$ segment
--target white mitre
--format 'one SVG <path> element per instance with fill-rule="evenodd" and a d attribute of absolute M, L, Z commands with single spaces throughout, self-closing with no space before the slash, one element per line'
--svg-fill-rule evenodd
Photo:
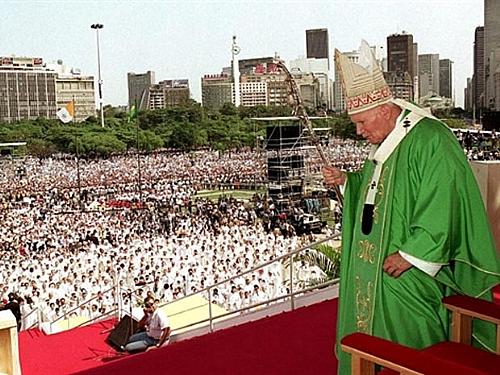
<path fill-rule="evenodd" d="M 391 91 L 385 80 L 382 72 L 375 58 L 372 50 L 369 46 L 367 42 L 363 40 L 361 44 L 359 58 L 357 63 L 336 49 L 335 56 L 336 67 L 339 71 L 343 89 L 347 104 L 347 110 L 349 115 L 355 114 L 375 107 L 388 102 L 392 100 L 393 96 Z"/>

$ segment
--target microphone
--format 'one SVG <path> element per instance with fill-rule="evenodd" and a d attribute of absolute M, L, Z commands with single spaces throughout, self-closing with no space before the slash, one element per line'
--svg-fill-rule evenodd
<path fill-rule="evenodd" d="M 373 224 L 374 204 L 370 204 L 366 203 L 364 206 L 363 210 L 362 219 L 362 224 L 361 229 L 363 234 L 368 235 L 371 233 L 372 228 Z"/>

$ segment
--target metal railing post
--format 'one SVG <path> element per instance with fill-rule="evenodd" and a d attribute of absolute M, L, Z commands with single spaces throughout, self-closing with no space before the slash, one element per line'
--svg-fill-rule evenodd
<path fill-rule="evenodd" d="M 208 290 L 208 294 L 209 312 L 209 328 L 211 334 L 213 331 L 213 325 L 212 308 L 212 302 L 211 291 L 211 287 L 209 287 Z"/>
<path fill-rule="evenodd" d="M 294 254 L 291 254 L 290 257 L 290 293 L 291 297 L 290 300 L 291 306 L 291 310 L 294 310 L 295 306 L 293 285 L 293 260 Z"/>

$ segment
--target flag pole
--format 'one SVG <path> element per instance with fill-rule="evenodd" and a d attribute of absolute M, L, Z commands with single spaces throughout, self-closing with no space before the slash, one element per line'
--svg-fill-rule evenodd
<path fill-rule="evenodd" d="M 75 97 L 73 94 L 72 98 L 72 102 L 73 114 L 73 123 L 77 122 L 76 121 L 76 110 Z"/>
<path fill-rule="evenodd" d="M 138 176 L 138 183 L 139 197 L 139 201 L 142 207 L 142 191 L 141 170 L 140 154 L 139 133 L 139 123 L 136 116 L 134 120 L 136 124 L 136 138 L 137 146 L 136 144 L 137 150 L 137 156 Z M 137 97 L 135 97 L 135 104 L 134 102 L 136 114 L 137 112 Z"/>

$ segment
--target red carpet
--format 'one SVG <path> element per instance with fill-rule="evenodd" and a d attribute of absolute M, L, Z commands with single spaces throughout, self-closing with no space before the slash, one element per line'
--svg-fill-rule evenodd
<path fill-rule="evenodd" d="M 91 326 L 70 332 L 35 339 L 21 338 L 21 357 L 23 374 L 63 374 L 76 373 L 80 375 L 119 374 L 173 374 L 177 375 L 214 374 L 220 375 L 227 374 L 249 375 L 260 374 L 336 374 L 336 361 L 333 354 L 333 348 L 337 307 L 337 300 L 331 300 L 290 312 L 234 327 L 203 336 L 171 344 L 167 347 L 146 353 L 117 357 L 112 350 L 104 342 L 105 335 L 99 335 L 104 327 Z"/>
<path fill-rule="evenodd" d="M 19 344 L 20 358 L 22 373 L 26 375 L 35 374 L 69 374 L 86 369 L 101 365 L 111 358 L 116 358 L 116 351 L 105 343 L 105 339 L 109 333 L 101 333 L 113 326 L 114 320 L 94 324 L 84 327 L 51 335 L 46 335 L 36 329 L 21 332 L 19 336 Z"/>

